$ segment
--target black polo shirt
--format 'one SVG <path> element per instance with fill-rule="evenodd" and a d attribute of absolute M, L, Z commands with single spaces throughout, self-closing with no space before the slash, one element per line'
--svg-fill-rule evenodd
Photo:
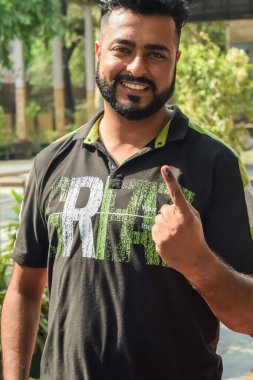
<path fill-rule="evenodd" d="M 171 201 L 160 173 L 161 165 L 171 165 L 176 168 L 181 186 L 186 197 L 200 213 L 207 242 L 214 251 L 236 270 L 247 273 L 253 272 L 253 219 L 252 215 L 253 193 L 244 169 L 236 155 L 220 141 L 188 120 L 177 107 L 173 107 L 174 111 L 172 120 L 153 141 L 119 166 L 108 154 L 99 139 L 98 126 L 102 112 L 97 115 L 81 129 L 52 144 L 37 156 L 29 179 L 22 210 L 22 217 L 13 257 L 18 263 L 32 267 L 48 267 L 48 282 L 50 297 L 49 328 L 41 366 L 41 380 L 83 379 L 88 380 L 141 380 L 168 379 L 221 380 L 222 362 L 215 352 L 219 333 L 219 324 L 209 307 L 183 276 L 163 263 L 156 251 L 151 235 L 151 229 L 156 215 L 162 205 Z"/>

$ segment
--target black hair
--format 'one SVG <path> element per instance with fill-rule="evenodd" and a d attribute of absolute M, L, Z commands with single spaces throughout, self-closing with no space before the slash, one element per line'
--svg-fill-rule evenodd
<path fill-rule="evenodd" d="M 182 28 L 188 20 L 189 16 L 189 8 L 186 0 L 99 0 L 99 5 L 101 12 L 102 19 L 110 16 L 111 12 L 117 9 L 124 8 L 140 14 L 147 15 L 157 14 L 160 15 L 169 15 L 174 19 L 178 36 L 180 36 Z"/>

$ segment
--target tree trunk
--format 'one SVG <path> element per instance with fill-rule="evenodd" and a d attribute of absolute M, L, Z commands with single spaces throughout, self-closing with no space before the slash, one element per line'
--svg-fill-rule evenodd
<path fill-rule="evenodd" d="M 89 119 L 94 112 L 95 106 L 95 81 L 94 58 L 94 49 L 93 32 L 92 7 L 88 5 L 84 8 L 85 44 L 85 49 L 86 79 L 86 89 L 87 111 L 87 115 Z"/>
<path fill-rule="evenodd" d="M 66 47 L 64 42 L 62 52 L 63 50 L 63 67 L 64 89 L 64 95 L 65 107 L 66 115 L 65 113 L 66 121 L 67 123 L 71 123 L 75 121 L 73 116 L 75 109 L 75 105 L 71 81 L 71 74 L 69 68 L 69 61 L 76 45 L 77 44 L 75 44 L 69 48 Z M 61 13 L 65 16 L 67 16 L 67 6 L 68 8 L 67 0 L 61 0 Z"/>
<path fill-rule="evenodd" d="M 74 115 L 75 108 L 75 104 L 73 94 L 71 79 L 71 73 L 69 67 L 69 62 L 73 52 L 79 41 L 77 42 L 73 42 L 71 46 L 69 48 L 63 47 L 63 52 L 64 72 L 63 70 L 64 76 L 64 94 L 65 100 L 66 118 L 69 122 L 73 122 L 74 120 L 73 113 Z"/>
<path fill-rule="evenodd" d="M 18 141 L 24 141 L 28 139 L 28 135 L 26 127 L 26 116 L 25 112 L 26 108 L 26 88 L 24 76 L 24 71 L 23 48 L 23 44 L 21 40 L 15 39 L 13 43 L 14 59 L 15 94 L 16 110 L 16 133 Z"/>
<path fill-rule="evenodd" d="M 56 129 L 60 137 L 64 134 L 65 121 L 65 117 L 64 115 L 65 111 L 64 106 L 64 92 L 63 69 L 62 46 L 61 39 L 55 36 L 52 42 L 53 46 L 53 62 L 54 84 L 54 99 L 55 119 Z"/>

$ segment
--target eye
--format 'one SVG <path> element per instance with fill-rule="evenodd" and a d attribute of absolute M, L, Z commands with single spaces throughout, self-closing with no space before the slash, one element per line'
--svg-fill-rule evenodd
<path fill-rule="evenodd" d="M 162 60 L 166 59 L 166 56 L 158 52 L 150 52 L 149 55 L 149 57 Z"/>
<path fill-rule="evenodd" d="M 130 53 L 130 52 L 129 48 L 122 46 L 118 46 L 114 47 L 110 50 L 119 55 L 124 55 Z"/>

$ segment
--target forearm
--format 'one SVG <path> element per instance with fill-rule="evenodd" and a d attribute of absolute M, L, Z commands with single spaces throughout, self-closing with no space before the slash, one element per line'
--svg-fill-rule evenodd
<path fill-rule="evenodd" d="M 231 329 L 235 331 L 253 336 L 253 278 L 236 272 L 225 264 L 207 248 L 208 251 L 205 255 L 205 259 L 202 264 L 196 269 L 195 273 L 185 273 L 185 275 L 191 283 L 203 297 L 209 305 L 218 319 Z"/>
<path fill-rule="evenodd" d="M 161 170 L 166 185 L 173 203 L 172 205 L 163 205 L 155 219 L 155 223 L 152 229 L 152 236 L 155 243 L 156 249 L 165 263 L 172 268 L 183 274 L 188 281 L 196 288 L 209 305 L 219 320 L 221 320 L 228 327 L 238 332 L 253 335 L 253 279 L 235 272 L 220 260 L 209 248 L 206 242 L 199 213 L 187 202 L 178 184 L 171 168 L 164 166 Z"/>
<path fill-rule="evenodd" d="M 40 302 L 34 300 L 21 294 L 13 289 L 9 288 L 3 305 L 2 316 L 2 330 L 1 334 L 2 338 L 3 364 L 4 380 L 23 380 L 28 379 L 29 375 L 31 359 L 35 342 L 38 327 L 40 311 Z"/>

